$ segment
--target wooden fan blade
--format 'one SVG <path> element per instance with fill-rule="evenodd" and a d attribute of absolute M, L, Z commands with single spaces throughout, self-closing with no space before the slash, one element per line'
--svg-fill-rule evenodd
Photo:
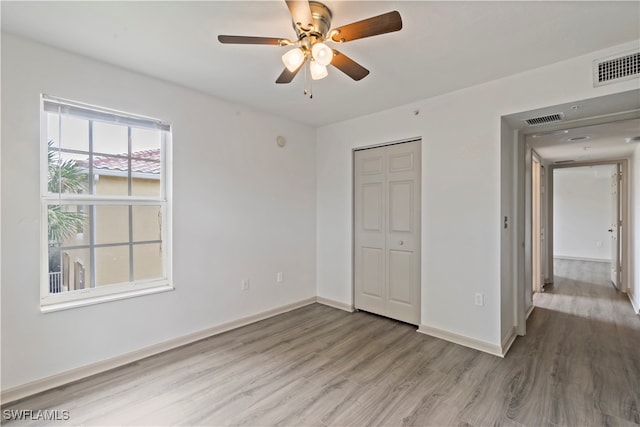
<path fill-rule="evenodd" d="M 387 13 L 343 26 L 332 30 L 333 35 L 331 37 L 334 42 L 345 42 L 387 33 L 402 30 L 402 22 L 400 14 L 396 11 L 392 11 Z"/>
<path fill-rule="evenodd" d="M 219 42 L 226 44 L 245 44 L 268 45 L 275 45 L 280 46 L 289 41 L 288 40 L 279 38 L 261 37 L 243 36 L 223 35 L 219 35 L 218 38 Z"/>
<path fill-rule="evenodd" d="M 298 24 L 302 29 L 309 30 L 313 25 L 313 20 L 310 7 L 308 0 L 285 0 L 288 7 L 294 23 Z"/>
<path fill-rule="evenodd" d="M 302 67 L 306 62 L 305 60 L 298 68 L 293 71 L 289 71 L 286 67 L 276 81 L 277 84 L 283 84 L 290 83 L 297 74 Z"/>
<path fill-rule="evenodd" d="M 346 74 L 354 80 L 358 81 L 365 77 L 369 74 L 369 70 L 368 70 L 362 66 L 345 55 L 334 49 L 334 55 L 332 59 L 331 64 Z"/>

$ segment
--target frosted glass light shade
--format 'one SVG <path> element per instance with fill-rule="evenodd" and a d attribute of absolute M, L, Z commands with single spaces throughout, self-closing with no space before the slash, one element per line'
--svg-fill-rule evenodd
<path fill-rule="evenodd" d="M 328 72 L 326 66 L 325 66 L 321 64 L 316 61 L 311 61 L 310 64 L 310 68 L 311 76 L 313 80 L 318 80 L 323 78 L 327 76 Z"/>
<path fill-rule="evenodd" d="M 292 72 L 299 68 L 302 63 L 303 63 L 305 59 L 305 55 L 301 48 L 296 48 L 287 52 L 282 56 L 282 60 L 285 66 L 288 70 Z"/>
<path fill-rule="evenodd" d="M 312 55 L 313 59 L 321 65 L 326 66 L 330 64 L 333 57 L 333 51 L 326 44 L 322 43 L 315 43 L 312 48 Z"/>

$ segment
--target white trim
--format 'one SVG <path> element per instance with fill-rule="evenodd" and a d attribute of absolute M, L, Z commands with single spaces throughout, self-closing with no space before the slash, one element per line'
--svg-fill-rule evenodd
<path fill-rule="evenodd" d="M 501 353 L 501 357 L 504 357 L 507 353 L 514 342 L 517 336 L 516 329 L 514 325 L 509 331 L 507 335 L 503 338 L 502 343 Z"/>
<path fill-rule="evenodd" d="M 203 330 L 165 341 L 140 349 L 108 359 L 42 378 L 28 383 L 2 390 L 0 400 L 3 405 L 7 403 L 53 388 L 67 384 L 121 366 L 137 361 L 150 356 L 182 346 L 253 323 L 315 303 L 317 298 L 313 297 L 288 304 L 225 323 Z"/>
<path fill-rule="evenodd" d="M 602 262 L 611 263 L 611 259 L 590 258 L 588 257 L 577 257 L 558 255 L 554 255 L 553 259 L 570 260 L 582 261 L 593 262 Z"/>
<path fill-rule="evenodd" d="M 48 205 L 56 204 L 67 205 L 85 204 L 102 205 L 159 205 L 166 204 L 168 200 L 155 197 L 133 196 L 119 196 L 97 195 L 95 196 L 83 194 L 65 194 L 61 197 L 54 193 L 47 193 L 40 198 Z"/>
<path fill-rule="evenodd" d="M 103 176 L 115 177 L 128 178 L 128 172 L 124 171 L 108 169 L 102 169 L 94 167 L 94 175 Z M 141 179 L 160 180 L 161 173 L 133 172 L 131 172 L 131 177 Z M 145 159 L 132 158 L 132 160 L 140 160 L 145 161 Z M 88 168 L 83 168 L 86 170 Z"/>
<path fill-rule="evenodd" d="M 48 273 L 43 271 L 43 275 L 47 282 L 44 283 L 46 295 L 40 298 L 41 312 L 54 311 L 85 305 L 91 305 L 118 299 L 118 295 L 126 298 L 138 296 L 154 292 L 149 290 L 156 289 L 159 291 L 173 290 L 173 285 L 167 278 L 153 279 L 145 281 L 137 281 L 120 283 L 80 289 L 68 292 L 53 293 L 49 293 L 48 285 Z M 51 306 L 55 306 L 51 311 L 47 308 Z M 82 304 L 82 301 L 88 301 L 88 304 Z"/>
<path fill-rule="evenodd" d="M 640 307 L 637 307 L 635 304 L 634 299 L 631 293 L 629 291 L 627 294 L 630 301 L 633 309 L 636 314 L 640 315 Z"/>
<path fill-rule="evenodd" d="M 526 313 L 526 315 L 525 319 L 528 319 L 529 317 L 532 313 L 535 307 L 535 306 L 533 303 L 528 309 Z"/>
<path fill-rule="evenodd" d="M 479 340 L 455 333 L 421 324 L 420 324 L 417 330 L 417 332 L 448 341 L 457 344 L 477 350 L 497 356 L 504 357 L 503 351 L 501 346 L 491 343 Z"/>
<path fill-rule="evenodd" d="M 40 312 L 47 313 L 70 309 L 85 306 L 123 299 L 170 291 L 174 290 L 173 286 L 169 282 L 163 281 L 161 285 L 153 285 L 153 283 L 146 284 L 146 286 L 154 286 L 140 289 L 134 289 L 130 291 L 119 291 L 101 295 L 97 295 L 93 297 L 83 298 L 79 298 L 50 303 L 44 303 L 45 299 L 41 300 Z M 74 291 L 77 292 L 90 291 L 91 287 L 89 289 Z M 51 295 L 64 295 L 64 293 Z"/>
<path fill-rule="evenodd" d="M 389 142 L 383 142 L 371 144 L 372 145 L 359 146 L 352 148 L 352 158 L 353 156 L 353 152 L 388 146 L 401 144 L 415 142 L 422 142 L 422 136 L 414 136 L 416 137 L 411 137 L 404 139 L 396 140 Z"/>
<path fill-rule="evenodd" d="M 349 304 L 337 301 L 322 297 L 318 296 L 317 296 L 315 300 L 317 303 L 349 312 L 354 312 L 354 309 L 351 304 Z"/>
<path fill-rule="evenodd" d="M 41 94 L 42 106 L 42 110 L 46 112 L 57 113 L 61 113 L 84 117 L 96 121 L 119 124 L 127 126 L 165 131 L 171 131 L 171 125 L 155 118 L 126 112 L 76 101 L 56 97 L 45 94 Z"/>

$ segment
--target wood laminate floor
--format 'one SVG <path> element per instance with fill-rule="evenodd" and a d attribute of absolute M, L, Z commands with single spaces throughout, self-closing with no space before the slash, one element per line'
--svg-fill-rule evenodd
<path fill-rule="evenodd" d="M 544 293 L 535 295 L 535 309 L 528 321 L 528 335 L 517 339 L 508 355 L 503 359 L 417 333 L 414 326 L 361 312 L 353 314 L 316 304 L 269 319 L 6 405 L 2 410 L 68 410 L 70 420 L 61 425 L 244 425 L 339 426 L 508 425 L 629 426 L 640 425 L 640 318 L 634 314 L 626 296 L 615 291 L 607 279 L 608 266 L 571 261 L 557 261 L 555 284 Z M 10 423 L 6 425 L 31 424 L 57 424 L 52 422 Z"/>

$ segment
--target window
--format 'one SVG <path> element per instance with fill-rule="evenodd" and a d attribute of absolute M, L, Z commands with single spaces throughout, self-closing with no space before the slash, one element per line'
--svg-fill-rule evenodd
<path fill-rule="evenodd" d="M 170 273 L 169 206 L 167 186 L 170 126 L 157 120 L 50 97 L 43 95 L 41 131 L 43 159 L 41 163 L 42 237 L 41 309 L 46 311 L 171 289 Z"/>

